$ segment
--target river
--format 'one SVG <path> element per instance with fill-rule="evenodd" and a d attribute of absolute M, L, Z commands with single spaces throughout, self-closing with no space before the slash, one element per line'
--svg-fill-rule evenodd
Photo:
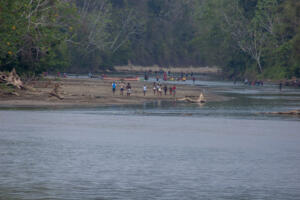
<path fill-rule="evenodd" d="M 239 200 L 243 199 L 300 200 L 300 117 L 276 116 L 261 114 L 263 112 L 282 111 L 300 108 L 300 89 L 286 88 L 280 93 L 277 86 L 267 85 L 260 87 L 245 86 L 241 84 L 234 85 L 229 82 L 198 81 L 197 84 L 205 91 L 210 88 L 233 99 L 225 102 L 209 102 L 203 105 L 194 104 L 157 102 L 134 106 L 119 106 L 77 109 L 0 109 L 0 199 L 61 199 L 65 200 L 82 199 L 97 199 L 101 200 L 124 199 L 158 199 L 165 200 L 208 199 L 214 200 L 221 199 Z"/>

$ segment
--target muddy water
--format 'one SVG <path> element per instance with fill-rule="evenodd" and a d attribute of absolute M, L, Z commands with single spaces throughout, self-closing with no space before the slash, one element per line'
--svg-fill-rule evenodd
<path fill-rule="evenodd" d="M 265 199 L 292 200 L 300 199 L 300 120 L 296 117 L 263 115 L 258 113 L 294 109 L 300 108 L 300 90 L 284 88 L 283 92 L 279 92 L 276 86 L 252 87 L 223 82 L 196 82 L 204 90 L 211 88 L 234 99 L 226 102 L 210 103 L 203 105 L 193 105 L 182 103 L 174 103 L 156 102 L 138 106 L 109 107 L 88 109 L 34 110 L 0 110 L 0 199 L 165 199 Z"/>

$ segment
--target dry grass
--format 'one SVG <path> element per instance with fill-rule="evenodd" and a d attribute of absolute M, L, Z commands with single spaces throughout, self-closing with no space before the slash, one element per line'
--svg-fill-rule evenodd
<path fill-rule="evenodd" d="M 142 66 L 129 65 L 125 66 L 117 66 L 113 67 L 118 71 L 123 72 L 146 72 L 151 70 L 152 71 L 159 71 L 161 70 L 166 71 L 170 71 L 173 73 L 179 73 L 183 72 L 188 73 L 194 72 L 192 73 L 207 74 L 217 74 L 221 72 L 221 69 L 217 67 L 192 67 L 194 66 L 186 67 L 161 67 L 157 65 L 151 66 Z"/>

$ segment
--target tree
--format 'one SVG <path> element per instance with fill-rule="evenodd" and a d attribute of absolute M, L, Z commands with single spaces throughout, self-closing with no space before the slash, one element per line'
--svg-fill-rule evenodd
<path fill-rule="evenodd" d="M 247 18 L 242 10 L 239 5 L 239 1 L 233 1 L 228 4 L 228 9 L 223 12 L 225 24 L 226 24 L 225 28 L 231 35 L 234 41 L 236 41 L 237 45 L 242 51 L 250 56 L 254 59 L 258 67 L 260 73 L 264 72 L 261 60 L 264 49 L 268 43 L 268 37 L 270 33 L 273 33 L 273 27 L 275 22 L 275 18 L 268 8 L 269 2 L 274 0 L 261 0 L 258 5 L 258 9 L 256 14 L 254 18 Z"/>
<path fill-rule="evenodd" d="M 39 72 L 45 70 L 47 67 L 47 63 L 41 63 L 48 55 L 53 54 L 58 46 L 66 40 L 70 35 L 69 31 L 71 22 L 70 18 L 65 17 L 68 15 L 72 17 L 72 9 L 67 1 L 49 0 L 14 0 L 10 1 L 2 1 L 1 4 L 1 27 L 5 28 L 0 30 L 1 38 L 5 38 L 8 47 L 4 49 L 2 44 L 1 47 L 1 51 L 0 55 L 2 60 L 1 65 L 2 68 L 11 68 L 12 61 L 19 69 L 24 71 L 28 70 L 32 72 Z M 7 49 L 10 49 L 7 54 Z"/>

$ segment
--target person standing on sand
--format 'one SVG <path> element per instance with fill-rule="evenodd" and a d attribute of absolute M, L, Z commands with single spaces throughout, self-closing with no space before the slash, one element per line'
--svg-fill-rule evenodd
<path fill-rule="evenodd" d="M 173 95 L 175 98 L 176 94 L 176 86 L 174 84 L 172 88 Z"/>
<path fill-rule="evenodd" d="M 153 90 L 154 96 L 156 93 L 156 88 L 157 90 L 156 83 L 154 81 L 153 86 Z"/>
<path fill-rule="evenodd" d="M 130 96 L 131 92 L 131 86 L 129 82 L 126 87 L 127 91 L 127 96 Z"/>
<path fill-rule="evenodd" d="M 116 87 L 116 83 L 114 81 L 112 84 L 112 89 L 113 95 L 115 95 Z"/>
<path fill-rule="evenodd" d="M 158 96 L 162 96 L 162 86 L 160 85 L 158 85 Z"/>
<path fill-rule="evenodd" d="M 170 86 L 169 89 L 169 95 L 172 96 L 172 86 Z"/>
<path fill-rule="evenodd" d="M 157 96 L 159 96 L 159 92 L 160 86 L 158 83 L 156 86 L 156 90 Z"/>
<path fill-rule="evenodd" d="M 282 81 L 280 81 L 279 86 L 280 93 L 282 90 L 282 84 L 283 86 Z"/>
<path fill-rule="evenodd" d="M 146 96 L 147 86 L 145 84 L 143 87 L 143 92 L 144 96 Z"/>
<path fill-rule="evenodd" d="M 164 87 L 164 92 L 165 95 L 166 97 L 167 93 L 168 88 L 166 84 Z"/>
<path fill-rule="evenodd" d="M 124 92 L 124 88 L 125 86 L 123 82 L 121 82 L 120 87 L 120 95 L 123 96 Z"/>

